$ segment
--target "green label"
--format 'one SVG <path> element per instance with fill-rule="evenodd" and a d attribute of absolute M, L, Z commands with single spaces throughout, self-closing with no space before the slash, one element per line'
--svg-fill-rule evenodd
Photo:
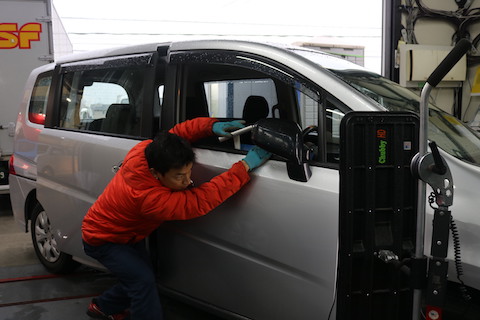
<path fill-rule="evenodd" d="M 387 160 L 387 141 L 383 140 L 380 140 L 378 149 L 379 151 L 378 163 L 383 164 L 385 164 Z"/>

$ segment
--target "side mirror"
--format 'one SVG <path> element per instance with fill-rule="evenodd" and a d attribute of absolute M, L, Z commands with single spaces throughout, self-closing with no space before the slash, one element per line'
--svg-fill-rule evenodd
<path fill-rule="evenodd" d="M 260 119 L 254 126 L 252 130 L 252 139 L 256 145 L 274 154 L 287 159 L 287 171 L 290 178 L 294 180 L 304 182 L 308 181 L 311 176 L 311 171 L 306 159 L 307 150 L 304 148 L 302 132 L 298 124 L 294 122 L 278 119 Z"/>

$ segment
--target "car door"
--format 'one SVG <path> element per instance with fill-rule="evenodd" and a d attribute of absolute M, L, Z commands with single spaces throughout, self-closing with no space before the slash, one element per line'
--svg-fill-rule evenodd
<path fill-rule="evenodd" d="M 47 121 L 45 129 L 40 134 L 40 142 L 47 146 L 47 151 L 38 156 L 38 198 L 49 218 L 59 249 L 88 264 L 94 262 L 84 254 L 81 236 L 81 225 L 84 215 L 111 179 L 127 152 L 138 142 L 151 136 L 155 121 L 158 123 L 159 103 L 158 93 L 153 91 L 154 86 L 159 86 L 164 80 L 164 66 L 156 64 L 156 53 L 147 53 L 108 58 L 101 58 L 63 64 L 57 68 L 57 85 L 58 91 L 54 101 L 47 111 Z"/>
<path fill-rule="evenodd" d="M 164 288 L 218 307 L 234 314 L 256 319 L 326 319 L 333 303 L 335 287 L 338 225 L 338 144 L 340 120 L 347 108 L 318 86 L 303 79 L 287 68 L 265 58 L 233 52 L 210 51 L 171 54 L 170 60 L 178 69 L 178 121 L 201 116 L 216 116 L 220 120 L 245 119 L 249 125 L 261 118 L 278 118 L 296 122 L 304 129 L 315 125 L 308 131 L 306 139 L 311 147 L 311 177 L 306 183 L 292 180 L 287 172 L 285 160 L 275 155 L 263 166 L 251 173 L 251 181 L 240 191 L 206 216 L 188 221 L 166 223 L 157 234 L 156 249 L 160 283 Z M 252 144 L 247 134 L 238 141 L 220 142 L 213 137 L 195 143 L 197 159 L 193 172 L 194 183 L 198 185 L 225 171 L 234 163 L 242 159 Z"/>

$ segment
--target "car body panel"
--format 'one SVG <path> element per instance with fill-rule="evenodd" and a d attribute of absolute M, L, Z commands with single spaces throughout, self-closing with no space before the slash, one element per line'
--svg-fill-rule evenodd
<path fill-rule="evenodd" d="M 327 317 L 332 304 L 335 285 L 338 218 L 338 170 L 312 167 L 313 175 L 307 183 L 291 182 L 286 174 L 285 163 L 272 160 L 252 174 L 252 180 L 236 195 L 204 217 L 183 222 L 167 223 L 161 228 L 159 246 L 159 275 L 162 285 L 179 290 L 190 296 L 200 296 L 210 303 L 225 306 L 229 310 L 247 317 L 288 319 L 296 316 L 300 318 Z M 240 160 L 241 155 L 227 156 L 207 150 L 195 150 L 198 157 L 193 174 L 195 184 L 206 181 L 228 168 L 232 162 Z M 288 301 L 292 308 L 284 309 L 277 306 Z M 331 228 L 320 230 L 327 223 Z M 273 301 L 269 299 L 265 300 L 261 297 L 272 297 Z"/>
<path fill-rule="evenodd" d="M 11 197 L 11 201 L 12 211 L 16 222 L 21 228 L 23 230 L 27 231 L 28 229 L 27 224 L 28 220 L 25 216 L 26 206 L 27 205 L 26 201 L 31 193 L 36 191 L 36 181 L 19 176 L 15 175 L 11 175 L 9 178 L 10 191 L 16 196 Z"/>
<path fill-rule="evenodd" d="M 40 156 L 38 162 L 37 197 L 48 214 L 51 221 L 53 230 L 56 230 L 56 236 L 59 249 L 72 255 L 86 260 L 90 260 L 83 251 L 81 232 L 80 228 L 84 215 L 114 175 L 112 167 L 120 164 L 128 150 L 140 141 L 97 135 L 91 135 L 75 132 L 54 130 L 46 128 L 42 132 L 39 142 L 52 146 L 47 153 Z M 65 208 L 75 208 L 75 212 L 82 214 L 69 214 L 65 212 Z"/>

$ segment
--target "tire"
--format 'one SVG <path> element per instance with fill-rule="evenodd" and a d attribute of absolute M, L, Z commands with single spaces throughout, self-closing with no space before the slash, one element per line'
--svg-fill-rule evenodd
<path fill-rule="evenodd" d="M 47 270 L 53 273 L 68 273 L 74 270 L 79 264 L 72 259 L 72 256 L 58 250 L 57 243 L 53 235 L 51 228 L 50 221 L 47 214 L 41 205 L 37 203 L 32 211 L 31 220 L 31 234 L 33 246 L 37 257 Z"/>

